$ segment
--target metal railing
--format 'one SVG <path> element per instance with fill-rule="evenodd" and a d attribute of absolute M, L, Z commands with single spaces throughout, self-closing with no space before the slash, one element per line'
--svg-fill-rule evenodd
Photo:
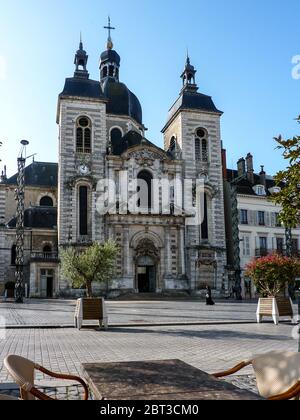
<path fill-rule="evenodd" d="M 35 253 L 31 253 L 31 261 L 34 262 L 58 262 L 59 259 L 58 254 L 57 252 L 33 252 Z"/>

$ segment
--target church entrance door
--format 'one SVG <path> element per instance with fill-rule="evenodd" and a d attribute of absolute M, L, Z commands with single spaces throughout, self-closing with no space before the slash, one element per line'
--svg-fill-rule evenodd
<path fill-rule="evenodd" d="M 138 287 L 139 293 L 155 293 L 156 291 L 156 267 L 151 257 L 141 257 L 138 262 L 137 272 L 138 282 Z"/>

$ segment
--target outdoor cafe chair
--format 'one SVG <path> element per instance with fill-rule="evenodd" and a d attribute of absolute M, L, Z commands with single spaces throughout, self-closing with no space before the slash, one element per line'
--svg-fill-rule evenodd
<path fill-rule="evenodd" d="M 299 400 L 300 394 L 300 353 L 296 353 L 284 351 L 282 352 L 277 351 L 254 357 L 252 360 L 243 362 L 231 369 L 227 371 L 214 374 L 213 376 L 217 378 L 223 378 L 234 374 L 246 367 L 252 365 L 255 373 L 259 394 L 264 398 L 271 400 Z"/>
<path fill-rule="evenodd" d="M 10 355 L 4 359 L 4 365 L 7 370 L 11 376 L 20 388 L 20 392 L 21 400 L 55 400 L 42 392 L 37 389 L 34 384 L 35 374 L 36 369 L 44 374 L 53 378 L 66 380 L 75 381 L 80 383 L 84 389 L 84 400 L 89 400 L 89 391 L 87 386 L 85 382 L 80 378 L 76 376 L 60 374 L 54 373 L 31 361 L 22 357 L 14 355 Z"/>

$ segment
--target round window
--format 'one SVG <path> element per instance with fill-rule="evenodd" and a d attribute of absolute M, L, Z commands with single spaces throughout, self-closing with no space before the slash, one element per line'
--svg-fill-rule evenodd
<path fill-rule="evenodd" d="M 197 135 L 200 139 L 201 137 L 201 139 L 206 137 L 206 134 L 204 130 L 202 129 L 198 129 L 197 131 Z"/>
<path fill-rule="evenodd" d="M 89 126 L 89 120 L 86 118 L 81 118 L 79 121 L 79 125 L 84 128 Z"/>

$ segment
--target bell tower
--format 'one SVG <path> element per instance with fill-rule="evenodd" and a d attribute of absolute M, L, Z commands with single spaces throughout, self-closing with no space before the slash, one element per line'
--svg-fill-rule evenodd
<path fill-rule="evenodd" d="M 87 54 L 83 47 L 82 37 L 80 35 L 80 41 L 79 48 L 76 53 L 74 58 L 75 70 L 74 77 L 80 78 L 87 79 L 89 78 L 89 74 L 87 70 L 88 55 Z"/>
<path fill-rule="evenodd" d="M 169 111 L 167 123 L 163 129 L 165 150 L 169 150 L 172 145 L 172 139 L 176 139 L 184 164 L 183 178 L 192 182 L 196 185 L 197 180 L 203 180 L 205 190 L 203 195 L 204 217 L 200 226 L 190 224 L 187 219 L 186 224 L 187 273 L 189 278 L 191 291 L 198 293 L 208 284 L 212 289 L 221 290 L 226 260 L 225 219 L 224 215 L 221 131 L 220 121 L 222 114 L 216 107 L 211 97 L 200 93 L 196 81 L 196 69 L 191 62 L 188 54 L 181 77 L 183 85 L 178 98 Z M 196 200 L 195 194 L 189 191 L 185 199 L 190 203 Z"/>
<path fill-rule="evenodd" d="M 188 90 L 192 92 L 197 92 L 198 88 L 196 84 L 196 78 L 195 78 L 197 71 L 191 64 L 190 59 L 188 53 L 187 56 L 185 67 L 181 77 L 183 81 L 183 90 Z"/>

